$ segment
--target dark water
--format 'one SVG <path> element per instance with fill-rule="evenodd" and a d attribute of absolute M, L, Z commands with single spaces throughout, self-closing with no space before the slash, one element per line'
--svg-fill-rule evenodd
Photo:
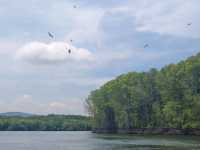
<path fill-rule="evenodd" d="M 200 150 L 200 137 L 184 136 L 143 136 L 113 135 L 99 135 L 93 134 L 89 132 L 0 132 L 0 150 Z"/>

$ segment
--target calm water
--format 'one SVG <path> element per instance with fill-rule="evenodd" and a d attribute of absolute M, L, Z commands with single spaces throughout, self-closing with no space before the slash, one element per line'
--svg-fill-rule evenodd
<path fill-rule="evenodd" d="M 0 150 L 200 150 L 200 137 L 182 136 L 144 136 L 110 135 L 99 135 L 93 134 L 89 132 L 0 132 Z"/>

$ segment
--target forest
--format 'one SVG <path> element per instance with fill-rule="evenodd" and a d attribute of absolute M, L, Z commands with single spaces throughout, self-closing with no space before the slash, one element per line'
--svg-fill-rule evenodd
<path fill-rule="evenodd" d="M 88 117 L 83 116 L 65 115 L 49 115 L 47 116 L 33 116 L 25 117 L 9 116 L 11 117 L 5 116 L 1 116 L 0 119 L 0 131 L 86 131 L 91 130 L 90 118 Z"/>
<path fill-rule="evenodd" d="M 200 129 L 200 52 L 198 54 L 176 64 L 170 64 L 160 69 L 151 69 L 146 72 L 130 72 L 119 76 L 115 79 L 108 82 L 96 90 L 92 91 L 86 100 L 87 102 L 87 108 L 92 118 L 93 129 L 101 129 L 112 130 L 123 129 L 146 128 L 168 128 L 191 129 Z"/>

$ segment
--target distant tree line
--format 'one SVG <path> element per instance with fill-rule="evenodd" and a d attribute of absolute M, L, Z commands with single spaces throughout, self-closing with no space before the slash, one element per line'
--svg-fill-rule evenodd
<path fill-rule="evenodd" d="M 91 130 L 91 126 L 90 119 L 89 117 L 81 116 L 75 116 L 71 115 L 67 116 L 63 115 L 50 115 L 46 116 L 40 116 L 20 117 L 9 117 L 1 116 L 0 119 L 0 130 L 3 131 L 86 131 Z"/>
<path fill-rule="evenodd" d="M 200 128 L 200 53 L 195 56 L 193 56 L 177 64 L 171 64 L 159 70 L 155 69 L 152 69 L 147 72 L 131 72 L 120 76 L 104 85 L 98 89 L 91 92 L 87 99 L 87 107 L 93 119 L 93 128 L 100 129 L 114 130 L 117 129 L 150 128 Z"/>

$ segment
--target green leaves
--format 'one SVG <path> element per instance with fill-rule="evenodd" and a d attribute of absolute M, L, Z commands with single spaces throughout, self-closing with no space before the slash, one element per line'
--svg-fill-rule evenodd
<path fill-rule="evenodd" d="M 90 118 L 82 116 L 74 116 L 54 115 L 50 115 L 48 116 L 43 116 L 23 117 L 0 117 L 0 130 L 3 131 L 75 131 L 82 131 L 89 130 L 91 129 L 91 125 Z"/>
<path fill-rule="evenodd" d="M 148 72 L 131 72 L 120 76 L 104 85 L 99 89 L 91 92 L 87 100 L 89 110 L 93 116 L 94 124 L 93 123 L 94 128 L 105 128 L 106 123 L 102 123 L 110 116 L 105 113 L 106 108 L 111 107 L 113 110 L 113 116 L 115 116 L 115 121 L 117 128 L 127 128 L 125 129 L 149 127 L 154 128 L 161 127 L 184 128 L 200 128 L 200 59 L 200 54 L 195 55 L 177 64 L 171 64 L 163 68 L 159 71 L 155 69 L 152 69 Z"/>

